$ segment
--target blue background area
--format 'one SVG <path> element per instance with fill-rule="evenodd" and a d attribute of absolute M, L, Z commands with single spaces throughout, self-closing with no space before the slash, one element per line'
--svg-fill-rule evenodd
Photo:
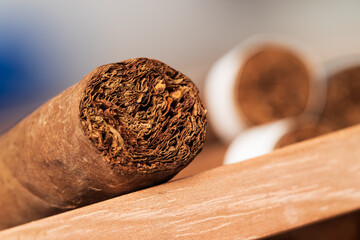
<path fill-rule="evenodd" d="M 266 33 L 284 34 L 306 43 L 318 53 L 322 61 L 341 56 L 360 53 L 360 1 L 354 0 L 344 1 L 312 0 L 294 1 L 278 0 L 260 1 L 244 0 L 240 1 L 192 0 L 175 1 L 161 0 L 105 1 L 76 0 L 51 1 L 43 0 L 30 1 L 24 0 L 0 0 L 0 132 L 20 119 L 48 99 L 79 81 L 97 66 L 134 57 L 148 57 L 160 60 L 189 76 L 202 89 L 204 81 L 212 64 L 228 51 L 244 40 L 255 34 Z"/>
<path fill-rule="evenodd" d="M 29 64 L 30 59 L 32 59 L 40 65 L 41 63 L 35 54 L 31 52 L 31 46 L 27 40 L 28 38 L 19 34 L 14 34 L 8 31 L 1 31 L 0 46 L 0 108 L 12 107 L 10 106 L 20 104 L 24 101 L 32 101 L 34 96 L 33 86 L 36 84 L 38 76 L 36 76 L 37 69 L 31 69 L 31 64 Z"/>
<path fill-rule="evenodd" d="M 52 30 L 51 24 L 32 12 L 24 13 L 20 17 L 13 11 L 9 11 L 4 15 L 0 15 L 0 133 L 13 125 L 22 118 L 27 115 L 48 99 L 50 98 L 67 86 L 61 86 L 61 79 L 66 78 L 64 73 L 66 73 L 64 61 L 60 52 L 65 49 L 56 39 L 56 31 Z"/>

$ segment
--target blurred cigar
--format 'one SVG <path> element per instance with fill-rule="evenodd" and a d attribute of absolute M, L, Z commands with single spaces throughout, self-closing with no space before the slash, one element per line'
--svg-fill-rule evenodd
<path fill-rule="evenodd" d="M 210 119 L 218 136 L 225 142 L 229 142 L 233 139 L 242 131 L 250 127 L 267 123 L 278 120 L 303 114 L 310 114 L 320 112 L 323 106 L 325 93 L 324 69 L 317 56 L 305 45 L 285 36 L 271 35 L 258 35 L 248 39 L 222 57 L 212 68 L 208 76 L 205 94 Z"/>
<path fill-rule="evenodd" d="M 226 152 L 224 160 L 224 164 L 230 164 L 243 161 L 269 153 L 278 148 L 283 147 L 328 133 L 334 131 L 334 129 L 326 125 L 320 125 L 317 116 L 307 115 L 303 115 L 302 117 L 294 118 L 288 118 L 254 127 L 244 131 L 236 138 L 231 143 Z"/>
<path fill-rule="evenodd" d="M 327 76 L 328 88 L 325 107 L 321 117 L 321 122 L 331 126 L 336 129 L 340 129 L 355 125 L 360 123 L 360 55 L 354 55 L 352 56 L 346 56 L 331 60 L 325 63 L 325 67 L 327 68 Z"/>
<path fill-rule="evenodd" d="M 206 111 L 199 97 L 198 89 L 187 76 L 156 60 L 144 58 L 138 58 L 98 67 L 81 81 L 46 103 L 0 138 L 0 228 L 9 227 L 60 212 L 167 181 L 192 161 L 202 148 L 206 137 Z"/>
<path fill-rule="evenodd" d="M 277 148 L 283 147 L 341 129 L 355 125 L 360 123 L 360 55 L 348 56 L 335 59 L 329 61 L 324 64 L 327 70 L 326 81 L 327 90 L 324 109 L 318 112 L 319 117 L 309 119 L 305 121 L 301 120 L 288 119 L 270 124 L 265 125 L 243 132 L 233 143 L 227 152 L 225 162 L 231 162 L 243 160 L 265 154 Z M 255 147 L 257 151 L 250 151 Z M 236 160 L 236 155 L 241 157 Z"/>
<path fill-rule="evenodd" d="M 278 148 L 298 142 L 318 136 L 337 130 L 355 125 L 360 123 L 360 56 L 348 56 L 329 61 L 325 65 L 327 69 L 327 94 L 324 108 L 317 123 L 298 127 L 292 131 L 284 135 L 277 143 L 276 148 Z"/>
<path fill-rule="evenodd" d="M 276 143 L 274 147 L 274 149 L 280 148 L 299 142 L 329 133 L 333 131 L 335 131 L 335 129 L 329 126 L 325 125 L 309 123 L 307 124 L 302 124 L 298 125 L 282 136 Z"/>
<path fill-rule="evenodd" d="M 311 126 L 307 126 L 300 128 L 296 131 L 289 133 L 282 138 L 278 144 L 279 147 L 302 141 L 307 139 L 344 128 L 352 126 L 360 123 L 360 56 L 348 56 L 339 58 L 326 62 L 325 66 L 327 69 L 327 75 L 326 79 L 327 83 L 327 91 L 325 105 L 323 110 L 320 115 L 318 123 Z"/>

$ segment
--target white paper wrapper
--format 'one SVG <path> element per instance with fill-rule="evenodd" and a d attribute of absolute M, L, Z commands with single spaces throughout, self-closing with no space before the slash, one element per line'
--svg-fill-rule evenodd
<path fill-rule="evenodd" d="M 292 118 L 285 119 L 266 124 L 260 126 L 254 127 L 244 131 L 237 137 L 234 140 L 230 145 L 226 152 L 224 160 L 224 164 L 230 164 L 239 162 L 259 156 L 269 153 L 273 151 L 278 141 L 287 133 L 293 130 L 296 125 L 295 120 Z"/>
<path fill-rule="evenodd" d="M 268 45 L 280 46 L 288 49 L 303 61 L 309 72 L 310 78 L 310 84 L 308 104 L 303 114 L 320 112 L 323 107 L 325 95 L 325 72 L 319 58 L 305 45 L 293 39 L 286 36 L 276 35 L 258 35 L 248 39 L 227 53 L 214 64 L 208 75 L 205 90 L 205 98 L 207 105 L 209 118 L 213 126 L 215 133 L 225 142 L 229 142 L 235 138 L 240 132 L 251 126 L 245 115 L 243 114 L 235 101 L 235 90 L 236 78 L 244 63 L 247 61 L 248 57 L 253 55 L 258 49 Z"/>

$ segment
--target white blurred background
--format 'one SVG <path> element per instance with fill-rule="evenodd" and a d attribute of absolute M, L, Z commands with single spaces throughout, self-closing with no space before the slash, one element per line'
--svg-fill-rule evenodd
<path fill-rule="evenodd" d="M 190 77 L 202 88 L 205 77 L 212 64 L 223 54 L 249 36 L 260 33 L 275 33 L 286 34 L 305 42 L 317 52 L 324 61 L 336 57 L 360 52 L 360 1 L 287 1 L 283 0 L 255 1 L 221 1 L 197 0 L 175 1 L 164 0 L 160 1 L 53 1 L 37 0 L 29 1 L 0 0 L 0 132 L 5 130 L 45 101 L 80 80 L 98 65 L 140 56 L 158 59 L 181 71 Z"/>

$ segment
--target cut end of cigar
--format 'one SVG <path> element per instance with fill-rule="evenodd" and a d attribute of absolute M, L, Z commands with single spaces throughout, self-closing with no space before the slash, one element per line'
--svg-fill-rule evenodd
<path fill-rule="evenodd" d="M 336 72 L 328 78 L 328 88 L 326 101 L 325 108 L 321 117 L 321 121 L 332 126 L 337 129 L 339 129 L 355 125 L 360 123 L 360 93 L 359 95 L 360 87 L 360 66 L 356 65 L 351 67 L 345 68 L 340 71 Z"/>
<path fill-rule="evenodd" d="M 305 110 L 309 100 L 310 81 L 311 77 L 306 64 L 295 52 L 285 47 L 269 44 L 258 49 L 248 57 L 238 75 L 235 90 L 236 101 L 242 112 L 251 124 L 257 125 L 301 114 Z"/>
<path fill-rule="evenodd" d="M 207 123 L 206 116 L 206 111 L 200 99 L 198 89 L 188 77 L 159 61 L 145 58 L 137 58 L 103 66 L 90 80 L 83 99 L 80 104 L 80 118 L 85 133 L 113 169 L 123 173 L 142 173 L 146 174 L 161 171 L 180 169 L 187 165 L 202 149 L 205 140 Z"/>

